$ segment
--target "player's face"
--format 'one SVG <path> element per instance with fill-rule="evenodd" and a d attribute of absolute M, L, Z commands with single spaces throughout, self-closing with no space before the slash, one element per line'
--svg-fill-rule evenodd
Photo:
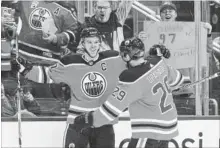
<path fill-rule="evenodd" d="M 177 16 L 177 14 L 175 10 L 171 8 L 165 8 L 160 14 L 160 16 L 162 21 L 175 21 Z"/>
<path fill-rule="evenodd" d="M 85 37 L 84 44 L 83 42 L 84 47 L 87 51 L 90 57 L 91 56 L 92 58 L 96 57 L 100 48 L 100 39 L 97 37 L 87 37 L 86 39 Z"/>
<path fill-rule="evenodd" d="M 95 16 L 96 20 L 102 23 L 104 23 L 108 21 L 110 17 L 111 11 L 112 11 L 110 5 L 111 4 L 107 1 L 103 1 L 99 0 L 99 2 L 98 0 L 95 8 Z"/>

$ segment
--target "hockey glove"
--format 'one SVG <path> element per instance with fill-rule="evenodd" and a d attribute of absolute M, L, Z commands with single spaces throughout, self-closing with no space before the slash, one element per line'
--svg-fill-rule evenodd
<path fill-rule="evenodd" d="M 74 123 L 78 128 L 77 130 L 81 133 L 81 134 L 86 135 L 90 134 L 91 130 L 91 129 L 93 126 L 93 117 L 92 115 L 93 111 L 86 113 L 80 115 L 75 118 Z M 80 126 L 77 126 L 78 125 Z"/>
<path fill-rule="evenodd" d="M 20 65 L 21 67 L 20 68 L 20 74 L 23 76 L 25 76 L 28 72 L 32 70 L 33 66 L 32 63 L 31 63 L 28 61 L 22 58 L 18 58 L 18 62 L 22 65 Z M 23 65 L 23 68 L 21 68 L 22 67 Z"/>
<path fill-rule="evenodd" d="M 168 50 L 164 45 L 160 45 L 156 44 L 157 45 L 154 45 L 150 48 L 149 53 L 150 55 L 157 56 L 162 56 L 167 59 L 169 59 L 171 55 L 170 50 L 169 52 L 169 48 Z M 159 52 L 161 53 L 158 53 Z"/>

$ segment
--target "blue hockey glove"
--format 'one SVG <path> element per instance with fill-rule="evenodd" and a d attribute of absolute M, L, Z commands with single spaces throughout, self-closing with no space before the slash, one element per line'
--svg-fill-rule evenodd
<path fill-rule="evenodd" d="M 92 115 L 93 111 L 86 113 L 80 115 L 75 118 L 74 123 L 74 124 L 79 128 L 77 129 L 81 134 L 86 135 L 90 134 L 91 131 L 93 126 L 93 117 Z M 80 126 L 77 126 L 78 125 Z"/>

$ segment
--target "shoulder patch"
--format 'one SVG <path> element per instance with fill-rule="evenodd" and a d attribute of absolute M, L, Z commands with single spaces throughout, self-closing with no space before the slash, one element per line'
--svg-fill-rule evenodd
<path fill-rule="evenodd" d="M 79 63 L 84 64 L 85 62 L 83 59 L 81 54 L 69 54 L 71 55 L 64 56 L 61 60 L 61 62 L 65 65 L 72 64 L 76 63 L 74 64 L 81 64 Z"/>

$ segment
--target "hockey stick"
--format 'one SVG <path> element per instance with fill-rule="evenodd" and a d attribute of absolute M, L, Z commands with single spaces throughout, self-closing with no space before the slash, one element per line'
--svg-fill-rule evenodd
<path fill-rule="evenodd" d="M 22 148 L 22 141 L 21 137 L 22 139 L 21 128 L 21 100 L 20 93 L 21 89 L 20 78 L 20 73 L 18 69 L 17 76 L 17 80 L 18 82 L 16 95 L 17 97 L 17 103 L 18 113 L 17 111 L 18 118 L 17 116 L 18 120 L 18 132 L 19 148 Z M 15 36 L 15 40 L 16 56 L 16 62 L 19 63 L 18 59 L 19 57 L 18 39 L 18 35 L 20 34 L 21 26 L 22 28 L 22 23 L 20 19 L 21 18 L 19 18 L 17 27 Z"/>
<path fill-rule="evenodd" d="M 204 82 L 215 78 L 220 76 L 220 72 L 218 72 L 210 76 L 208 76 L 200 80 L 190 83 L 180 87 L 180 88 L 177 89 L 182 89 L 192 87 L 196 85 L 197 84 L 203 83 Z"/>
<path fill-rule="evenodd" d="M 175 91 L 178 90 L 191 87 L 196 86 L 194 85 L 199 84 L 205 82 L 205 81 L 213 79 L 220 76 L 220 72 L 218 72 L 210 76 L 208 76 L 206 77 L 201 79 L 201 80 L 196 81 L 182 86 L 176 89 L 175 90 Z M 162 57 L 163 61 L 164 59 L 164 58 L 160 50 L 158 48 L 157 50 L 157 55 Z"/>

